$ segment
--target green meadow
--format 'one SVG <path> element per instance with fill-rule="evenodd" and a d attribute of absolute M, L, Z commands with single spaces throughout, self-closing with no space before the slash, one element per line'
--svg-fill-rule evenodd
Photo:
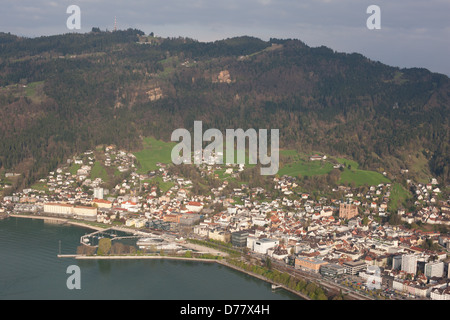
<path fill-rule="evenodd" d="M 172 148 L 177 144 L 174 142 L 166 142 L 158 140 L 152 137 L 146 137 L 143 141 L 143 149 L 139 151 L 134 153 L 139 164 L 138 173 L 146 173 L 155 170 L 159 167 L 156 166 L 157 163 L 162 163 L 167 164 L 172 163 L 171 156 Z"/>
<path fill-rule="evenodd" d="M 395 182 L 392 186 L 390 195 L 389 199 L 388 208 L 391 212 L 396 212 L 399 208 L 400 207 L 405 205 L 406 201 L 412 197 L 412 194 L 407 190 L 400 184 Z"/>
<path fill-rule="evenodd" d="M 296 162 L 287 164 L 278 171 L 278 175 L 282 176 L 286 175 L 295 177 L 299 175 L 302 176 L 311 176 L 327 174 L 333 169 L 333 165 L 331 163 L 327 162 L 322 163 L 321 161 L 307 161 L 301 160 Z"/>
<path fill-rule="evenodd" d="M 309 160 L 310 155 L 302 154 L 294 150 L 280 150 L 280 156 L 288 160 L 280 169 L 278 173 L 280 176 L 284 175 L 295 176 L 314 176 L 328 174 L 333 170 L 333 163 L 339 163 L 344 165 L 344 168 L 340 176 L 340 184 L 353 183 L 357 186 L 366 185 L 377 185 L 381 183 L 388 183 L 391 181 L 376 171 L 359 170 L 359 164 L 355 161 L 343 158 L 330 157 L 322 161 L 313 161 Z"/>
<path fill-rule="evenodd" d="M 286 163 L 282 166 L 278 172 L 278 175 L 281 176 L 286 175 L 295 177 L 299 176 L 311 176 L 322 175 L 327 174 L 332 171 L 333 167 L 332 163 L 328 161 L 310 161 L 308 155 L 300 153 L 295 150 L 280 150 L 280 157 L 285 159 Z"/>
<path fill-rule="evenodd" d="M 106 170 L 103 166 L 99 161 L 96 161 L 93 166 L 91 170 L 90 179 L 93 180 L 97 178 L 101 178 L 104 182 L 107 182 L 109 179 L 109 177 Z"/>
<path fill-rule="evenodd" d="M 165 182 L 163 181 L 162 177 L 158 177 L 160 176 L 154 178 L 141 181 L 144 183 L 149 183 L 149 185 L 154 186 L 158 185 L 161 191 L 165 193 L 175 185 L 175 183 L 171 181 Z"/>
<path fill-rule="evenodd" d="M 372 185 L 377 185 L 383 183 L 390 183 L 391 181 L 378 172 L 365 170 L 361 170 L 357 169 L 357 170 L 345 168 L 343 172 L 341 172 L 341 176 L 340 183 L 344 184 L 347 183 L 353 183 L 357 186 L 367 185 L 371 186 Z"/>

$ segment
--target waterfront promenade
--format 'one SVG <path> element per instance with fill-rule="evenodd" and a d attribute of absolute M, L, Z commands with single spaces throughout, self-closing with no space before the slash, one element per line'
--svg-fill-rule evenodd
<path fill-rule="evenodd" d="M 80 221 L 80 222 L 69 220 L 69 219 L 53 217 L 49 216 L 33 215 L 32 214 L 28 215 L 20 214 L 12 214 L 8 217 L 35 219 L 38 219 L 43 220 L 47 222 L 58 224 L 69 224 L 77 226 L 91 229 L 99 231 L 101 231 L 107 229 L 99 226 L 95 226 L 86 222 L 84 222 Z"/>

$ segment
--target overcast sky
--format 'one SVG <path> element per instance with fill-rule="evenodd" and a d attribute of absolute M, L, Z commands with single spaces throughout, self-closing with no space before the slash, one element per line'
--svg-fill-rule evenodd
<path fill-rule="evenodd" d="M 267 40 L 272 37 L 300 39 L 310 46 L 324 45 L 341 52 L 358 52 L 373 60 L 377 60 L 389 65 L 401 67 L 421 67 L 450 76 L 450 0 L 264 0 L 128 0 L 124 1 L 114 0 L 0 0 L 0 31 L 28 37 L 60 34 L 70 32 L 88 32 L 94 27 L 98 27 L 102 30 L 113 30 L 116 16 L 118 29 L 137 28 L 148 34 L 152 32 L 161 37 L 189 37 L 202 41 L 212 41 L 237 36 L 248 35 Z M 81 30 L 69 30 L 65 24 L 71 14 L 65 12 L 70 5 L 78 5 L 81 11 Z M 368 30 L 366 23 L 371 14 L 366 12 L 369 5 L 377 5 L 381 10 L 381 29 Z"/>

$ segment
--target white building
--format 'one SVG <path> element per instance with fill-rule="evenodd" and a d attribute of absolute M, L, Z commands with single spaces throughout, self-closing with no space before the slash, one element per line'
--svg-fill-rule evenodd
<path fill-rule="evenodd" d="M 100 187 L 98 188 L 94 188 L 94 199 L 103 199 L 104 195 L 104 191 L 102 187 L 101 189 Z"/>
<path fill-rule="evenodd" d="M 44 203 L 44 212 L 49 213 L 66 216 L 72 216 L 76 218 L 94 221 L 97 219 L 97 208 L 93 207 L 79 206 L 74 206 L 69 204 L 57 203 Z"/>
<path fill-rule="evenodd" d="M 433 262 L 425 264 L 425 274 L 428 278 L 435 277 L 443 277 L 444 273 L 444 262 L 440 261 L 442 262 Z"/>
<path fill-rule="evenodd" d="M 416 274 L 417 270 L 417 256 L 413 254 L 409 254 L 411 255 L 403 255 L 402 257 L 401 270 L 411 274 Z"/>
<path fill-rule="evenodd" d="M 193 201 L 191 201 L 186 204 L 186 209 L 190 211 L 198 213 L 199 212 L 203 209 L 203 205 L 199 202 Z"/>
<path fill-rule="evenodd" d="M 266 254 L 268 249 L 270 249 L 276 247 L 279 243 L 279 241 L 274 239 L 264 238 L 263 239 L 259 239 L 254 241 L 253 244 L 253 248 L 250 248 L 257 253 Z"/>
<path fill-rule="evenodd" d="M 450 287 L 446 287 L 448 288 L 435 288 L 431 290 L 430 294 L 430 298 L 433 300 L 450 300 Z"/>

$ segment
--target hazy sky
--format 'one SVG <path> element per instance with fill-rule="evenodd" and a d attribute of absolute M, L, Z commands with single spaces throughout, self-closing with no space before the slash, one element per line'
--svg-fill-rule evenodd
<path fill-rule="evenodd" d="M 31 37 L 72 32 L 89 32 L 94 26 L 104 30 L 113 30 L 116 16 L 118 29 L 137 28 L 147 33 L 153 32 L 162 37 L 173 37 L 184 36 L 204 41 L 210 41 L 245 35 L 253 36 L 266 40 L 272 37 L 300 39 L 310 46 L 324 45 L 341 52 L 358 52 L 373 60 L 377 60 L 392 66 L 407 67 L 421 67 L 450 76 L 450 0 L 259 0 L 165 0 L 107 0 L 0 0 L 0 31 Z M 66 11 L 70 5 L 78 5 L 81 11 L 81 30 L 69 30 L 65 24 L 70 15 Z M 369 30 L 365 23 L 372 14 L 366 12 L 369 5 L 377 5 L 381 10 L 381 29 Z"/>

